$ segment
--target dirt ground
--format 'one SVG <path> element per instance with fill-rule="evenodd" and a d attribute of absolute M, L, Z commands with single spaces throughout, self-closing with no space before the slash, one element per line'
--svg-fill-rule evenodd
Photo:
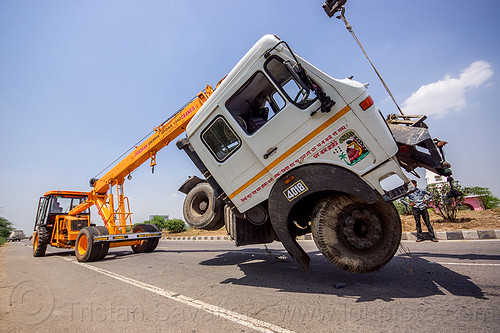
<path fill-rule="evenodd" d="M 478 211 L 458 211 L 458 221 L 454 223 L 446 222 L 437 214 L 430 210 L 430 217 L 431 223 L 436 231 L 449 231 L 472 230 L 500 230 L 500 208 L 492 210 Z M 181 233 L 174 234 L 164 231 L 164 236 L 172 236 L 176 237 L 187 236 L 223 236 L 227 235 L 225 228 L 214 231 L 208 231 L 196 229 L 190 229 Z M 401 216 L 402 226 L 403 232 L 416 232 L 414 219 L 412 215 Z M 423 232 L 427 230 L 422 220 L 422 224 Z"/>
<path fill-rule="evenodd" d="M 452 223 L 443 221 L 442 217 L 430 210 L 430 218 L 433 228 L 437 231 L 449 231 L 472 230 L 500 230 L 500 209 L 493 210 L 475 211 L 467 210 L 458 212 L 457 217 L 457 222 Z M 410 215 L 408 216 L 401 216 L 402 226 L 404 232 L 411 231 L 411 232 L 416 231 L 414 217 Z M 427 230 L 422 220 L 422 224 L 423 232 Z"/>

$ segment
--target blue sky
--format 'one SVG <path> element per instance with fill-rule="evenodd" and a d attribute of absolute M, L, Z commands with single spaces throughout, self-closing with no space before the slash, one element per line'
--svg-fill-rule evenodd
<path fill-rule="evenodd" d="M 333 77 L 342 78 L 354 75 L 356 80 L 370 83 L 370 93 L 385 115 L 397 111 L 361 52 L 340 20 L 328 18 L 321 7 L 323 1 L 274 0 L 232 1 L 38 1 L 2 0 L 0 6 L 0 214 L 29 233 L 32 228 L 39 196 L 52 189 L 89 190 L 88 180 L 167 118 L 208 84 L 215 85 L 263 34 L 272 33 L 287 41 L 296 52 Z M 500 32 L 499 2 L 494 0 L 471 1 L 451 0 L 429 1 L 373 0 L 348 0 L 346 16 L 398 101 L 409 112 L 429 115 L 428 122 L 432 135 L 448 142 L 446 156 L 453 166 L 455 177 L 463 186 L 488 186 L 496 196 L 500 196 L 500 177 L 496 171 L 500 161 L 498 144 L 500 140 L 498 100 L 500 48 L 496 35 Z M 154 176 L 147 165 L 142 166 L 125 185 L 135 222 L 142 222 L 151 214 L 167 214 L 173 217 L 182 217 L 183 195 L 176 190 L 188 176 L 198 173 L 185 154 L 172 145 L 159 152 Z M 93 221 L 101 224 L 98 215 L 94 214 Z"/>

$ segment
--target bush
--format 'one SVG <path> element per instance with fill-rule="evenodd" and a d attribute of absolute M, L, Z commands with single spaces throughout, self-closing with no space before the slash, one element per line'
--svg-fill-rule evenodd
<path fill-rule="evenodd" d="M 157 226 L 159 230 L 167 230 L 172 233 L 177 233 L 182 232 L 186 230 L 186 226 L 183 220 L 179 219 L 167 219 L 163 216 L 157 216 L 153 216 L 151 220 L 142 222 L 145 224 L 153 224 Z"/>
<path fill-rule="evenodd" d="M 394 201 L 393 203 L 397 210 L 400 216 L 401 215 L 412 215 L 412 209 L 410 206 L 403 204 L 399 199 L 398 201 Z"/>
<path fill-rule="evenodd" d="M 431 193 L 432 197 L 432 201 L 434 205 L 437 209 L 437 213 L 442 217 L 444 221 L 452 222 L 456 222 L 457 218 L 457 213 L 461 205 L 463 205 L 464 199 L 463 195 L 458 197 L 450 198 L 447 195 L 450 190 L 450 186 L 447 182 L 446 184 L 432 185 L 427 185 L 427 191 Z M 453 181 L 453 185 L 456 190 L 462 191 L 461 186 L 455 181 Z"/>
<path fill-rule="evenodd" d="M 0 236 L 0 245 L 4 244 L 5 242 L 6 244 L 6 238 L 2 236 Z"/>
<path fill-rule="evenodd" d="M 182 232 L 186 230 L 186 226 L 183 220 L 179 219 L 172 219 L 166 221 L 166 228 L 169 232 L 174 233 L 178 233 Z"/>
<path fill-rule="evenodd" d="M 166 224 L 166 219 L 164 216 L 154 215 L 151 220 L 145 221 L 142 223 L 147 224 L 153 224 L 160 230 L 162 230 L 167 229 Z"/>

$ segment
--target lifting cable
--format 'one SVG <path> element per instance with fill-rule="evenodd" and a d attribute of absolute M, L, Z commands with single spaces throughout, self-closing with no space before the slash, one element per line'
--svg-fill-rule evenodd
<path fill-rule="evenodd" d="M 107 166 L 95 176 L 92 178 L 98 179 L 99 176 L 107 170 L 114 165 L 130 152 L 143 142 L 155 132 L 155 130 L 152 130 L 135 144 L 135 145 L 132 146 L 125 152 L 117 158 Z M 198 97 L 196 96 L 193 98 L 179 109 L 172 115 L 159 126 L 160 127 L 172 119 L 181 112 L 192 102 Z M 206 89 L 202 91 L 206 92 Z M 132 171 L 133 172 L 136 170 Z"/>
<path fill-rule="evenodd" d="M 345 9 L 344 5 L 342 5 L 339 11 L 340 11 L 340 15 L 335 18 L 340 19 L 345 23 L 346 27 L 346 28 L 351 34 L 361 49 L 367 59 L 376 73 L 381 82 L 393 101 L 397 108 L 401 114 L 402 115 L 404 115 L 400 107 L 394 97 L 392 93 L 373 63 L 366 52 L 358 38 L 354 32 L 351 25 L 349 23 L 345 17 L 344 12 L 345 14 Z"/>
<path fill-rule="evenodd" d="M 147 138 L 152 135 L 153 132 L 154 134 L 154 130 L 153 130 L 150 132 L 140 140 L 134 145 L 112 162 L 101 171 L 95 176 L 92 178 L 98 179 L 98 178 L 101 174 L 107 170 L 131 151 L 134 149 Z"/>

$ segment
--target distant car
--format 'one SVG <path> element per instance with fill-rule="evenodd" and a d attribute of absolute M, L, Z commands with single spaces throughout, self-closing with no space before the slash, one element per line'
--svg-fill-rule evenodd
<path fill-rule="evenodd" d="M 23 231 L 24 230 L 14 230 L 7 239 L 7 241 L 20 241 L 27 238 Z"/>

